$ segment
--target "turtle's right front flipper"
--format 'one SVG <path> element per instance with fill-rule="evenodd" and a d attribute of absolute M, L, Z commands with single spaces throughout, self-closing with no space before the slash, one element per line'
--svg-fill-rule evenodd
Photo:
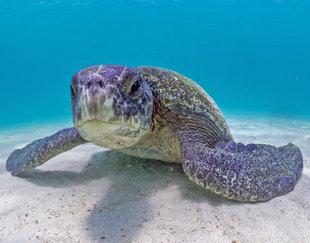
<path fill-rule="evenodd" d="M 11 172 L 15 176 L 21 173 L 21 172 L 30 170 L 41 165 L 53 157 L 61 153 L 69 150 L 79 145 L 88 142 L 82 138 L 79 133 L 75 128 L 68 128 L 60 131 L 48 137 L 43 138 L 35 141 L 29 144 L 23 148 L 14 150 L 10 155 L 7 160 L 6 165 L 7 170 Z"/>

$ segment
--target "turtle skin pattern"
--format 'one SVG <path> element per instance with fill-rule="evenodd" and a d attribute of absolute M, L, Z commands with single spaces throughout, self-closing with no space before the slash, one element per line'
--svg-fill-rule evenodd
<path fill-rule="evenodd" d="M 182 143 L 183 169 L 191 180 L 215 193 L 219 194 L 225 197 L 242 202 L 247 202 L 266 201 L 270 199 L 287 193 L 293 190 L 297 182 L 301 178 L 303 167 L 303 158 L 299 148 L 291 143 L 285 146 L 279 147 L 261 144 L 250 144 L 246 145 L 230 141 L 229 143 L 219 142 L 213 150 L 200 143 L 190 144 L 186 142 Z"/>
<path fill-rule="evenodd" d="M 61 153 L 71 149 L 79 145 L 88 142 L 83 139 L 75 128 L 66 128 L 52 135 L 35 141 L 29 144 L 23 148 L 14 150 L 10 155 L 7 160 L 6 166 L 7 170 L 11 172 L 12 175 L 18 175 L 22 172 L 30 170 L 41 165 L 53 157 Z"/>

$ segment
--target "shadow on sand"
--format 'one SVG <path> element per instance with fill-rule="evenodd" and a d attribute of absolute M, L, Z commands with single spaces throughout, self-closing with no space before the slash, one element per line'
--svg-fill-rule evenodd
<path fill-rule="evenodd" d="M 104 180 L 109 182 L 109 187 L 102 192 L 102 197 L 94 210 L 91 211 L 86 223 L 91 239 L 99 241 L 105 239 L 110 242 L 130 241 L 143 228 L 143 224 L 155 217 L 149 199 L 166 188 L 172 186 L 176 186 L 183 199 L 195 202 L 205 202 L 214 207 L 222 205 L 238 205 L 238 203 L 216 195 L 205 190 L 189 180 L 182 170 L 181 164 L 172 163 L 168 163 L 152 160 L 147 160 L 129 156 L 113 151 L 105 151 L 94 154 L 89 161 L 89 164 L 81 172 L 55 171 L 51 171 L 43 172 L 39 170 L 35 170 L 28 172 L 23 175 L 23 179 L 40 186 L 46 186 L 60 188 L 83 184 L 84 185 L 96 180 Z M 175 211 L 172 213 L 184 213 Z"/>

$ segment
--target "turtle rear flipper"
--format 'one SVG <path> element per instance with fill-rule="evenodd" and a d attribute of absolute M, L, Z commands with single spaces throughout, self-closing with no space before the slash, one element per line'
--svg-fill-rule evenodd
<path fill-rule="evenodd" d="M 234 200 L 242 202 L 248 202 L 265 201 L 277 196 L 283 195 L 293 190 L 302 173 L 303 167 L 303 160 L 302 155 L 297 146 L 290 144 L 281 147 L 259 144 L 250 144 L 246 146 L 240 143 L 230 142 L 229 143 L 221 142 L 217 144 L 216 148 L 209 148 L 200 143 L 192 143 L 183 141 L 182 148 L 183 169 L 190 179 L 202 186 L 216 193 Z"/>
<path fill-rule="evenodd" d="M 10 155 L 7 160 L 6 165 L 7 170 L 11 172 L 11 174 L 15 176 L 21 173 L 21 172 L 30 170 L 41 165 L 53 157 L 61 153 L 71 149 L 79 145 L 88 142 L 82 138 L 79 133 L 75 128 L 67 128 L 60 131 L 48 137 L 43 138 L 35 141 L 29 144 L 23 148 L 14 150 Z"/>

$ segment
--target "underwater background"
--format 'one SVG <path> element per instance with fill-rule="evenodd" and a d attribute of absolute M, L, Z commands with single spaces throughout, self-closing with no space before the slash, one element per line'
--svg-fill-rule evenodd
<path fill-rule="evenodd" d="M 142 0 L 138 1 L 94 0 L 85 1 L 69 0 L 2 0 L 0 10 L 0 64 L 1 78 L 0 99 L 1 105 L 0 126 L 4 127 L 36 122 L 71 119 L 70 94 L 70 81 L 73 74 L 84 67 L 101 64 L 120 64 L 132 67 L 144 65 L 158 66 L 176 71 L 192 79 L 204 88 L 212 97 L 226 116 L 251 116 L 299 119 L 310 119 L 310 2 L 305 0 L 238 0 Z"/>
<path fill-rule="evenodd" d="M 207 242 L 251 242 L 309 242 L 310 212 L 310 0 L 0 0 L 0 196 L 0 242 L 82 242 Z M 264 203 L 241 204 L 207 191 L 189 180 L 183 171 L 181 165 L 140 159 L 128 156 L 87 143 L 56 156 L 43 165 L 19 177 L 12 176 L 6 169 L 6 161 L 13 150 L 22 148 L 33 141 L 55 133 L 63 128 L 72 127 L 70 99 L 70 82 L 74 73 L 86 67 L 99 64 L 120 64 L 132 67 L 146 65 L 161 67 L 176 71 L 194 80 L 208 92 L 223 112 L 236 142 L 262 144 L 280 146 L 292 143 L 300 147 L 304 160 L 303 175 L 292 192 Z M 263 185 L 260 189 L 269 188 Z"/>

